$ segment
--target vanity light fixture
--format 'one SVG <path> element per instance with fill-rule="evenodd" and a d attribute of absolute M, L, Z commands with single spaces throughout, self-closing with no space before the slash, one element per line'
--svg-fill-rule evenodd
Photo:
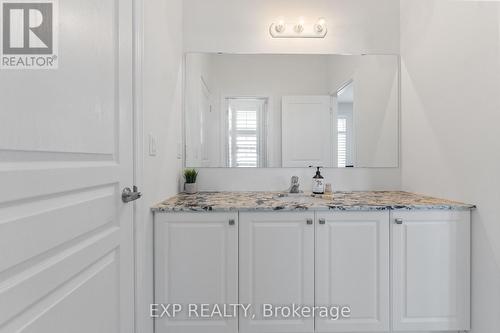
<path fill-rule="evenodd" d="M 269 29 L 270 35 L 274 38 L 324 38 L 327 33 L 326 20 L 323 18 L 319 18 L 314 24 L 310 24 L 306 22 L 304 18 L 299 18 L 297 22 L 293 24 L 292 23 L 288 23 L 281 17 L 271 24 Z"/>

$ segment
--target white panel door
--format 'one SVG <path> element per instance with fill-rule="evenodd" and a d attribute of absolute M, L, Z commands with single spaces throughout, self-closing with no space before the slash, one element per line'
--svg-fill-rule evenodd
<path fill-rule="evenodd" d="M 241 333 L 253 332 L 257 333 L 276 332 L 288 333 L 295 332 L 313 332 L 314 328 L 313 318 L 286 318 L 280 315 L 273 317 L 264 318 L 263 305 L 268 304 L 276 306 L 290 306 L 294 304 L 308 306 L 314 306 L 314 212 L 271 212 L 269 213 L 240 213 L 240 272 L 239 287 L 240 303 L 252 305 L 255 317 L 240 315 L 239 329 Z"/>
<path fill-rule="evenodd" d="M 350 318 L 335 320 L 324 318 L 316 317 L 316 332 L 389 332 L 389 212 L 318 212 L 316 230 L 316 275 L 315 280 L 316 306 L 349 306 L 351 310 Z"/>
<path fill-rule="evenodd" d="M 132 0 L 65 0 L 59 2 L 59 68 L 55 70 L 6 70 L 0 71 L 0 226 L 0 332 L 67 333 L 126 333 L 134 330 L 133 285 L 133 204 L 122 204 L 121 189 L 133 183 L 132 99 Z"/>
<path fill-rule="evenodd" d="M 392 245 L 393 315 L 393 330 L 398 331 L 414 331 L 449 330 L 454 331 L 470 329 L 470 211 L 396 211 L 391 214 Z"/>
<path fill-rule="evenodd" d="M 211 318 L 202 318 L 200 308 L 189 314 L 189 304 L 209 304 L 211 310 L 213 305 L 238 304 L 238 228 L 237 213 L 156 213 L 155 221 L 155 303 L 162 304 L 182 304 L 182 310 L 174 317 L 155 318 L 155 333 L 236 333 L 238 327 L 237 316 L 222 318 L 218 316 Z"/>
<path fill-rule="evenodd" d="M 333 140 L 333 119 L 331 109 L 331 96 L 283 96 L 282 101 L 282 159 L 283 167 L 306 167 L 311 165 L 328 167 L 333 165 L 333 153 L 334 149 Z"/>

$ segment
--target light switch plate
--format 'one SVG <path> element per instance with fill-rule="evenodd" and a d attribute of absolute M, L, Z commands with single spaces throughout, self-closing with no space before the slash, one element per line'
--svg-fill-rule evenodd
<path fill-rule="evenodd" d="M 153 134 L 150 133 L 149 136 L 149 156 L 156 156 L 157 154 L 157 146 L 156 139 Z"/>

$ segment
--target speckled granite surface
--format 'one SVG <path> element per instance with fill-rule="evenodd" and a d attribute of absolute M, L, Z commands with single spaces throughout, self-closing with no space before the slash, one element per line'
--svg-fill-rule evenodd
<path fill-rule="evenodd" d="M 340 211 L 359 210 L 384 210 L 391 209 L 395 210 L 420 209 L 465 210 L 474 208 L 476 206 L 407 192 L 395 191 L 360 191 L 358 192 L 335 192 L 333 196 L 313 197 L 306 193 L 299 196 L 291 195 L 283 198 L 279 197 L 280 192 L 202 192 L 192 195 L 181 193 L 154 206 L 152 210 L 156 212 L 194 212 L 215 211 L 219 212 L 236 211 L 265 211 L 336 210 Z"/>

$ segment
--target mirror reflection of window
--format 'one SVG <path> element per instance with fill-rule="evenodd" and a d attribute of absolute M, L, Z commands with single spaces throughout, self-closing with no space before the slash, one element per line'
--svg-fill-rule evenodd
<path fill-rule="evenodd" d="M 346 167 L 347 163 L 347 119 L 339 116 L 337 120 L 337 124 L 338 146 L 338 167 Z"/>
<path fill-rule="evenodd" d="M 354 102 L 354 95 L 353 83 L 352 80 L 337 91 L 337 167 L 354 167 L 353 157 L 354 155 L 353 149 L 354 145 L 353 142 L 354 134 L 353 136 L 354 128 L 353 124 Z"/>
<path fill-rule="evenodd" d="M 266 137 L 265 128 L 267 99 L 263 98 L 227 98 L 227 128 L 228 132 L 227 151 L 227 163 L 229 167 L 267 167 L 266 148 Z"/>

